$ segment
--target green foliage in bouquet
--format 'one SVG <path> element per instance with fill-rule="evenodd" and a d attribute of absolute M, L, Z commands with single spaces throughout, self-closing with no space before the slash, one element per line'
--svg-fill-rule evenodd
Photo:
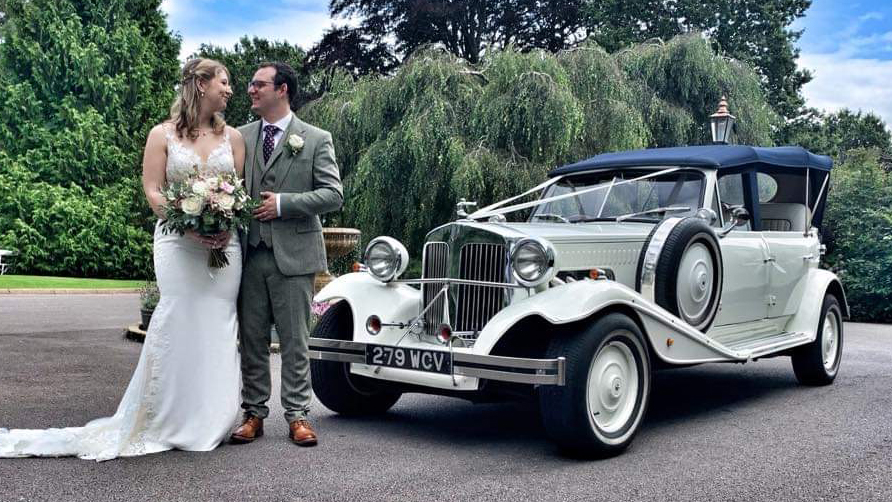
<path fill-rule="evenodd" d="M 824 221 L 824 240 L 828 247 L 825 263 L 837 271 L 844 285 L 853 320 L 880 322 L 892 322 L 892 173 L 883 169 L 880 163 L 880 150 L 875 149 L 857 149 L 847 152 L 845 161 L 837 164 L 831 172 L 831 182 Z"/>
<path fill-rule="evenodd" d="M 739 141 L 770 146 L 772 130 L 779 120 L 768 104 L 757 74 L 744 64 L 718 56 L 703 38 L 689 34 L 661 44 L 643 44 L 611 55 L 592 43 L 554 54 L 543 51 L 522 52 L 511 48 L 490 52 L 475 66 L 440 49 L 426 48 L 412 54 L 392 77 L 364 77 L 354 81 L 348 74 L 333 82 L 331 92 L 298 111 L 306 120 L 332 132 L 345 186 L 345 204 L 342 213 L 329 218 L 329 223 L 361 228 L 364 241 L 384 233 L 406 242 L 412 256 L 419 257 L 426 231 L 455 218 L 455 203 L 462 197 L 479 202 L 479 207 L 535 186 L 555 167 L 611 150 L 708 143 L 708 119 L 723 94 L 728 96 L 732 110 L 740 119 Z"/>

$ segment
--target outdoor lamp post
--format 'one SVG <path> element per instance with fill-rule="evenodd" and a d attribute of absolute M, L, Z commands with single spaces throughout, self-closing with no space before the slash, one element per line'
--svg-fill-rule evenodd
<path fill-rule="evenodd" d="M 730 114 L 727 107 L 728 106 L 725 95 L 721 97 L 717 111 L 710 116 L 710 121 L 712 140 L 714 144 L 726 144 L 730 143 L 730 136 L 735 124 L 736 117 Z"/>

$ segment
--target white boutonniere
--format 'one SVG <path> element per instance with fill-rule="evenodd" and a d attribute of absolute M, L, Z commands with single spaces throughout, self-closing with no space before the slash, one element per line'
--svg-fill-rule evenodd
<path fill-rule="evenodd" d="M 292 134 L 287 138 L 287 143 L 293 155 L 297 155 L 304 147 L 304 139 L 296 134 Z"/>

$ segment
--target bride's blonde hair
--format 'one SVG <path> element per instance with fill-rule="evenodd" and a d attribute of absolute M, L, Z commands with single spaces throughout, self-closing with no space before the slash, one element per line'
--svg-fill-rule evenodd
<path fill-rule="evenodd" d="M 199 134 L 198 126 L 201 98 L 202 94 L 198 86 L 199 82 L 210 82 L 222 71 L 230 78 L 228 70 L 223 64 L 215 60 L 206 58 L 195 58 L 190 60 L 184 65 L 179 89 L 170 111 L 170 119 L 173 123 L 179 137 L 188 137 L 193 140 L 197 139 Z M 224 130 L 226 124 L 222 113 L 216 112 L 212 119 L 212 129 L 217 134 L 221 134 Z"/>

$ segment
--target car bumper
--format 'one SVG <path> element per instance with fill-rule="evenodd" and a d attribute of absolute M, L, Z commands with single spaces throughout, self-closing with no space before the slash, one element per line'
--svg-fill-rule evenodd
<path fill-rule="evenodd" d="M 566 363 L 565 358 L 546 359 L 521 358 L 474 354 L 464 352 L 440 351 L 450 358 L 452 375 L 471 377 L 489 380 L 538 385 L 565 385 Z M 309 355 L 311 359 L 349 363 L 368 364 L 367 355 L 367 344 L 362 342 L 335 340 L 310 337 L 308 342 L 309 348 Z M 426 373 L 420 370 L 411 370 L 420 373 Z"/>

